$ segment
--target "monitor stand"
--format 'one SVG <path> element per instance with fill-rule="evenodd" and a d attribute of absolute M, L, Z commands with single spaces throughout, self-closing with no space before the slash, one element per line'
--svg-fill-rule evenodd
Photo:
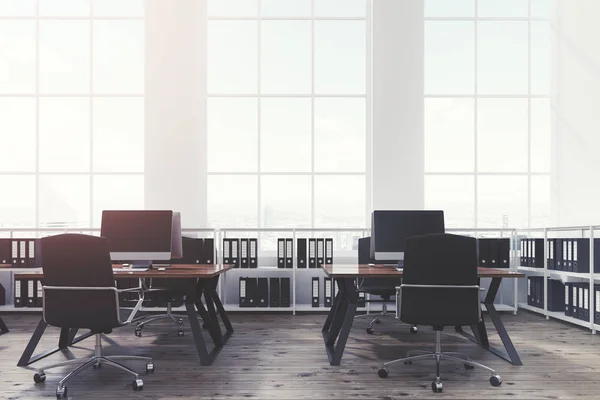
<path fill-rule="evenodd" d="M 152 267 L 152 261 L 150 260 L 132 260 L 134 261 L 130 261 L 130 266 L 131 268 L 148 269 Z"/>

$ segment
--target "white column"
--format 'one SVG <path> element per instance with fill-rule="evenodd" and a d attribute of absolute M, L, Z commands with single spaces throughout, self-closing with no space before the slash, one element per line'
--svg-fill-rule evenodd
<path fill-rule="evenodd" d="M 600 2 L 596 0 L 559 0 L 554 33 L 555 64 L 552 99 L 553 109 L 552 206 L 555 225 L 577 225 L 600 224 L 600 54 L 600 47 L 597 42 L 600 37 L 600 25 L 597 17 L 600 13 Z"/>
<path fill-rule="evenodd" d="M 372 201 L 373 209 L 422 209 L 424 205 L 424 31 L 424 7 L 422 1 L 404 0 L 374 0 L 373 4 L 372 17 L 372 55 Z"/>
<path fill-rule="evenodd" d="M 171 209 L 182 212 L 182 227 L 206 227 L 207 146 L 206 123 L 206 2 L 195 0 L 146 0 L 146 39 L 145 101 L 145 209 Z"/>

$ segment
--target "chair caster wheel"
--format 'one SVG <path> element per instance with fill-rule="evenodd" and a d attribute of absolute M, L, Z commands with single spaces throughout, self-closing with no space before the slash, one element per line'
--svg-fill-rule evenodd
<path fill-rule="evenodd" d="M 34 376 L 34 382 L 38 384 L 41 383 L 45 382 L 46 378 L 46 375 L 43 373 L 36 373 Z"/>
<path fill-rule="evenodd" d="M 135 332 L 135 336 L 137 337 L 141 337 L 142 335 L 142 329 L 140 328 L 136 328 L 134 334 Z"/>
<path fill-rule="evenodd" d="M 179 324 L 183 324 L 183 320 L 184 319 L 180 318 L 177 320 Z"/>
<path fill-rule="evenodd" d="M 153 362 L 148 362 L 146 366 L 146 372 L 149 373 L 153 373 L 155 371 L 154 364 Z"/>
<path fill-rule="evenodd" d="M 381 322 L 381 320 L 376 320 L 375 322 L 376 324 L 380 324 Z"/>
<path fill-rule="evenodd" d="M 412 361 L 410 360 L 406 361 L 403 362 L 405 363 L 403 364 L 408 365 L 412 364 Z"/>
<path fill-rule="evenodd" d="M 387 378 L 389 373 L 389 371 L 384 367 L 385 368 L 381 368 L 378 370 L 378 374 L 380 378 Z"/>
<path fill-rule="evenodd" d="M 465 362 L 464 367 L 466 370 L 470 370 L 474 369 L 474 366 L 466 363 Z"/>
<path fill-rule="evenodd" d="M 490 378 L 490 384 L 495 387 L 497 387 L 501 385 L 502 384 L 502 380 L 500 376 L 498 375 L 492 375 Z"/>
<path fill-rule="evenodd" d="M 374 329 L 370 327 L 366 329 L 366 333 L 368 334 L 372 334 L 374 333 Z"/>
<path fill-rule="evenodd" d="M 66 399 L 68 394 L 67 387 L 58 387 L 56 391 L 56 395 L 57 399 Z"/>
<path fill-rule="evenodd" d="M 143 390 L 143 387 L 144 385 L 142 380 L 138 378 L 134 380 L 132 385 L 134 391 L 139 391 Z"/>
<path fill-rule="evenodd" d="M 102 364 L 100 363 L 97 363 L 93 364 L 93 369 L 100 369 Z"/>
<path fill-rule="evenodd" d="M 178 332 L 178 336 L 180 337 L 184 336 L 184 332 L 183 330 L 179 330 Z"/>
<path fill-rule="evenodd" d="M 411 326 L 409 330 L 411 334 L 416 334 L 418 331 L 418 327 L 416 326 Z"/>
<path fill-rule="evenodd" d="M 441 393 L 443 389 L 442 383 L 441 382 L 433 381 L 431 385 L 432 391 L 435 393 Z"/>

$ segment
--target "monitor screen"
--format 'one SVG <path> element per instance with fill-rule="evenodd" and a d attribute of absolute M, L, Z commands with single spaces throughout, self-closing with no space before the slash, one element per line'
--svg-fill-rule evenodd
<path fill-rule="evenodd" d="M 107 239 L 111 259 L 116 260 L 169 260 L 171 255 L 173 220 L 173 212 L 169 210 L 104 210 L 102 214 L 101 231 L 101 236 Z"/>
<path fill-rule="evenodd" d="M 445 233 L 444 218 L 443 211 L 417 210 L 375 210 L 372 214 L 371 239 L 370 255 L 375 261 L 390 262 L 396 262 L 404 260 L 404 253 L 407 237 L 438 233 Z"/>

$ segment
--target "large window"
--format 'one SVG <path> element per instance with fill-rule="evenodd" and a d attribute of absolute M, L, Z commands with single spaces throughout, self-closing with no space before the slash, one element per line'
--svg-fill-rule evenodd
<path fill-rule="evenodd" d="M 550 88 L 551 0 L 425 0 L 425 192 L 426 208 L 444 208 L 448 227 L 540 227 L 550 222 Z"/>
<path fill-rule="evenodd" d="M 208 0 L 208 215 L 210 227 L 308 228 L 365 227 L 368 207 L 366 191 L 367 161 L 368 26 L 368 1 L 361 0 Z"/>
<path fill-rule="evenodd" d="M 0 210 L 0 227 L 99 226 L 101 210 L 108 208 L 143 208 L 144 131 L 144 51 L 143 0 L 2 0 L 0 4 L 0 149 L 0 186 L 2 190 L 2 206 Z"/>

